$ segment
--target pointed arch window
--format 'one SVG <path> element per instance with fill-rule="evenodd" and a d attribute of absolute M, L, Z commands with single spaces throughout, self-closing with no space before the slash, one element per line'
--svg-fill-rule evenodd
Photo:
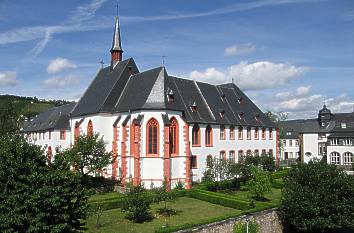
<path fill-rule="evenodd" d="M 93 135 L 93 124 L 91 120 L 89 120 L 87 127 L 87 136 L 92 137 Z"/>
<path fill-rule="evenodd" d="M 192 146 L 200 146 L 200 128 L 198 124 L 195 124 L 192 129 Z"/>
<path fill-rule="evenodd" d="M 159 125 L 156 119 L 152 118 L 147 123 L 147 154 L 150 155 L 156 156 L 158 155 L 159 137 Z"/>
<path fill-rule="evenodd" d="M 170 154 L 175 155 L 177 155 L 179 151 L 179 137 L 178 139 L 179 134 L 178 127 L 178 123 L 176 119 L 176 118 L 172 117 L 170 121 L 169 133 L 170 139 Z"/>
<path fill-rule="evenodd" d="M 205 142 L 206 146 L 213 146 L 212 128 L 209 124 L 206 128 L 205 133 Z"/>

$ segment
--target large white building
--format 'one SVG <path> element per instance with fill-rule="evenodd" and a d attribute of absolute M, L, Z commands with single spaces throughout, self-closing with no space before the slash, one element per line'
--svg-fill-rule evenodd
<path fill-rule="evenodd" d="M 24 130 L 30 140 L 35 143 L 42 146 L 50 157 L 54 152 L 55 147 L 60 146 L 64 148 L 74 144 L 77 137 L 82 134 L 99 133 L 108 143 L 107 150 L 112 151 L 114 156 L 114 162 L 104 170 L 104 176 L 119 179 L 124 183 L 131 182 L 136 185 L 142 183 L 148 188 L 152 186 L 159 186 L 165 178 L 172 187 L 179 181 L 183 182 L 186 188 L 190 188 L 192 181 L 200 181 L 207 166 L 207 156 L 234 160 L 236 163 L 242 155 L 269 153 L 277 155 L 277 128 L 248 97 L 234 84 L 213 85 L 196 81 L 174 77 L 168 74 L 164 66 L 141 72 L 132 58 L 122 60 L 122 51 L 118 17 L 115 23 L 112 47 L 110 51 L 112 59 L 110 66 L 100 69 L 95 78 L 77 103 L 51 109 L 41 114 L 31 122 Z"/>
<path fill-rule="evenodd" d="M 318 112 L 318 117 L 313 119 L 286 121 L 280 123 L 278 127 L 283 129 L 285 134 L 284 139 L 288 142 L 288 138 L 291 138 L 293 142 L 298 134 L 299 146 L 294 149 L 300 151 L 300 155 L 301 161 L 306 163 L 312 160 L 323 160 L 331 164 L 335 164 L 342 167 L 348 171 L 352 169 L 354 150 L 354 112 L 350 113 L 333 113 L 324 105 L 322 109 Z M 288 143 L 282 153 L 282 158 L 286 158 L 285 151 L 290 151 Z M 293 135 L 288 135 L 285 133 L 291 131 Z"/>

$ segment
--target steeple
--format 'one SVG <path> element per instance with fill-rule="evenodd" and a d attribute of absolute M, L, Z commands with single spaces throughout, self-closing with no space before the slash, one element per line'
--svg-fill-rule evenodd
<path fill-rule="evenodd" d="M 117 16 L 115 20 L 115 25 L 113 37 L 112 46 L 110 51 L 111 53 L 111 68 L 113 69 L 118 62 L 122 61 L 122 55 L 123 51 L 121 47 L 120 27 L 119 22 L 119 17 Z"/>

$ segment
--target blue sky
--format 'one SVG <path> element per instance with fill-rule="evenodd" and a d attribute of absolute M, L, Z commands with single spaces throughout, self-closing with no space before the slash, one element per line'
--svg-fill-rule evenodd
<path fill-rule="evenodd" d="M 119 0 L 119 10 L 124 58 L 133 57 L 141 70 L 146 70 L 161 65 L 163 55 L 166 56 L 166 66 L 169 74 L 212 83 L 222 83 L 229 82 L 233 79 L 262 109 L 289 113 L 289 118 L 314 117 L 325 100 L 329 108 L 334 112 L 350 112 L 354 108 L 354 1 L 350 0 L 294 0 L 216 1 L 194 0 L 157 1 Z M 36 96 L 40 98 L 77 100 L 100 68 L 99 62 L 102 58 L 105 64 L 109 64 L 109 50 L 112 38 L 116 0 L 104 0 L 48 1 L 42 0 L 24 1 L 0 0 L 0 94 L 12 94 L 30 96 Z"/>

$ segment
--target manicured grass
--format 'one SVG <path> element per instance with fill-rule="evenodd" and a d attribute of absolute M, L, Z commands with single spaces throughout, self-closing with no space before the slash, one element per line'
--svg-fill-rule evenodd
<path fill-rule="evenodd" d="M 116 192 L 109 192 L 111 193 L 97 194 L 93 195 L 89 198 L 89 202 L 95 202 L 99 201 L 110 200 L 118 198 L 123 197 L 123 194 Z"/>
<path fill-rule="evenodd" d="M 241 210 L 234 209 L 217 205 L 191 198 L 185 197 L 180 197 L 174 202 L 169 203 L 168 206 L 178 211 L 178 214 L 167 218 L 162 217 L 160 218 L 154 218 L 152 221 L 141 224 L 132 222 L 124 218 L 124 213 L 119 209 L 114 209 L 102 212 L 100 223 L 101 227 L 98 229 L 95 228 L 96 219 L 93 215 L 87 219 L 86 225 L 88 229 L 87 232 L 127 232 L 125 233 L 155 232 L 155 230 L 161 229 L 163 225 L 167 222 L 168 226 L 172 227 L 202 222 L 206 222 L 213 219 L 225 217 L 225 218 L 241 214 Z M 157 208 L 162 207 L 162 203 L 152 205 L 152 213 L 155 213 Z"/>

